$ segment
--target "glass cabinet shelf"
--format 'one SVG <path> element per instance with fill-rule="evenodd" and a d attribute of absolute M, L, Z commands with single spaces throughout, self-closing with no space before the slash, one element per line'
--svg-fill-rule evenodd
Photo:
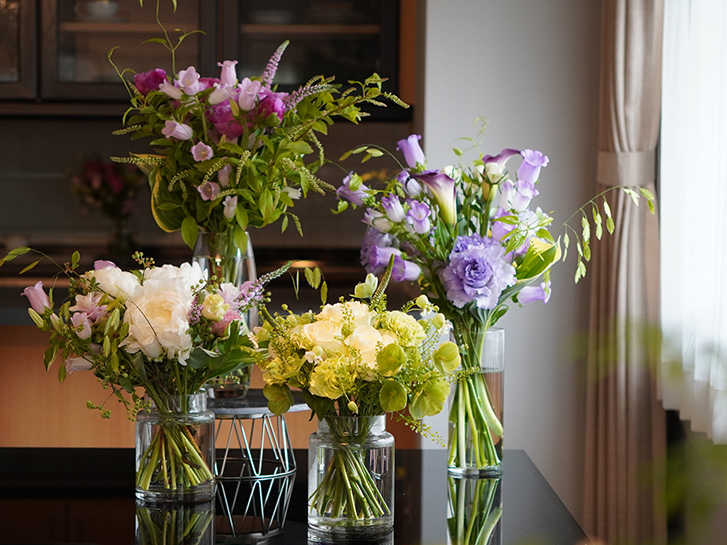
<path fill-rule="evenodd" d="M 242 24 L 240 30 L 242 33 L 252 35 L 260 35 L 277 34 L 290 36 L 303 35 L 318 35 L 322 34 L 333 35 L 363 35 L 368 34 L 375 35 L 380 33 L 380 26 L 375 24 Z"/>

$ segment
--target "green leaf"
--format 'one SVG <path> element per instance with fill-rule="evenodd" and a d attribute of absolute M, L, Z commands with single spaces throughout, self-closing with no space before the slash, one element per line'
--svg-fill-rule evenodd
<path fill-rule="evenodd" d="M 324 280 L 321 285 L 320 294 L 321 296 L 321 300 L 322 304 L 326 304 L 327 300 L 327 294 L 328 290 L 327 288 L 327 284 Z"/>
<path fill-rule="evenodd" d="M 46 372 L 49 370 L 55 360 L 58 353 L 59 349 L 58 345 L 53 344 L 45 350 L 43 359 Z"/>
<path fill-rule="evenodd" d="M 16 247 L 8 252 L 0 261 L 0 266 L 2 266 L 5 262 L 10 261 L 30 251 L 30 247 Z"/>
<path fill-rule="evenodd" d="M 71 267 L 74 269 L 78 267 L 80 260 L 80 255 L 79 251 L 74 251 L 71 258 Z"/>
<path fill-rule="evenodd" d="M 28 265 L 24 268 L 21 270 L 19 274 L 23 274 L 31 270 L 37 266 L 40 261 L 41 260 L 37 260 L 32 263 Z"/>
<path fill-rule="evenodd" d="M 305 268 L 304 271 L 305 277 L 309 285 L 314 289 L 318 289 L 320 285 L 321 281 L 321 272 L 320 268 L 316 267 L 313 269 L 309 268 Z"/>
<path fill-rule="evenodd" d="M 243 251 L 248 248 L 249 241 L 249 237 L 246 231 L 240 228 L 236 228 L 234 231 L 234 238 L 236 247 Z"/>
<path fill-rule="evenodd" d="M 296 141 L 285 144 L 284 148 L 298 155 L 305 155 L 313 153 L 313 149 L 307 142 L 303 141 Z"/>
<path fill-rule="evenodd" d="M 181 235 L 183 240 L 190 248 L 194 248 L 199 232 L 199 228 L 194 218 L 187 215 L 182 222 L 181 227 Z"/>

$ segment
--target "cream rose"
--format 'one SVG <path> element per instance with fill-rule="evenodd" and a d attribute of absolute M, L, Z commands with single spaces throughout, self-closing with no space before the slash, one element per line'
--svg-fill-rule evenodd
<path fill-rule="evenodd" d="M 343 303 L 337 303 L 333 305 L 326 305 L 316 317 L 320 320 L 328 320 L 339 324 L 348 318 L 351 320 L 351 324 L 355 327 L 363 325 L 371 325 L 375 313 L 370 310 L 368 306 L 358 301 L 352 301 Z"/>
<path fill-rule="evenodd" d="M 323 349 L 328 357 L 339 354 L 344 350 L 344 346 L 341 340 L 341 324 L 330 320 L 322 320 L 304 325 L 302 329 L 302 337 L 310 343 L 312 347 L 318 346 Z"/>

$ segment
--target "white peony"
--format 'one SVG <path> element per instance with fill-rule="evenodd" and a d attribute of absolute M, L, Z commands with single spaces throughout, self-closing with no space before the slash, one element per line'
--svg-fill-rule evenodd
<path fill-rule="evenodd" d="M 131 273 L 114 266 L 109 266 L 92 271 L 92 275 L 96 280 L 101 290 L 106 293 L 115 298 L 121 298 L 124 300 L 131 296 L 139 285 L 138 277 Z"/>
<path fill-rule="evenodd" d="M 187 291 L 191 293 L 192 290 L 199 288 L 201 283 L 205 282 L 205 275 L 198 262 L 188 263 L 185 262 L 179 267 L 167 264 L 160 267 L 149 268 L 144 271 L 144 282 L 153 279 L 178 279 L 182 281 Z"/>
<path fill-rule="evenodd" d="M 189 331 L 188 317 L 193 300 L 193 293 L 188 286 L 189 277 L 184 279 L 183 275 L 159 274 L 145 280 L 128 300 L 124 320 L 129 326 L 129 336 L 120 343 L 129 353 L 141 352 L 150 359 L 164 358 L 177 359 L 180 364 L 185 364 L 192 347 L 192 341 Z"/>

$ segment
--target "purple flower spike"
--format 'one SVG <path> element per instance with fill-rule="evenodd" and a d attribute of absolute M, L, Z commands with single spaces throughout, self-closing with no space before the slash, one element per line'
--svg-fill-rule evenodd
<path fill-rule="evenodd" d="M 526 149 L 521 152 L 523 159 L 523 161 L 518 171 L 518 177 L 519 181 L 534 183 L 538 180 L 541 168 L 547 166 L 549 161 L 548 157 L 538 151 Z"/>
<path fill-rule="evenodd" d="M 412 175 L 429 190 L 439 206 L 440 216 L 447 225 L 453 226 L 456 222 L 456 192 L 455 181 L 441 171 L 432 170 Z"/>
<path fill-rule="evenodd" d="M 411 135 L 406 139 L 399 140 L 397 144 L 397 149 L 403 153 L 405 161 L 410 168 L 417 168 L 417 165 L 424 166 L 426 162 L 425 156 L 419 144 L 421 137 L 420 135 Z"/>

